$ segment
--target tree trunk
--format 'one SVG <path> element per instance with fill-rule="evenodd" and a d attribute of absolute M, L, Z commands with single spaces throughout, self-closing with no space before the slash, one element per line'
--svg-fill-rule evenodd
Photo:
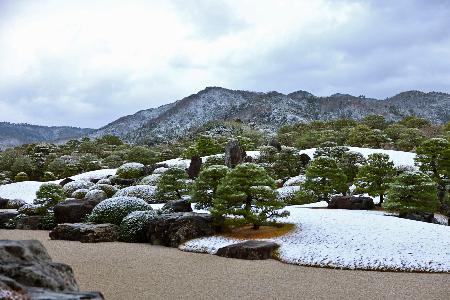
<path fill-rule="evenodd" d="M 253 224 L 252 230 L 253 229 L 254 230 L 258 230 L 260 227 L 261 226 L 257 224 Z"/>
<path fill-rule="evenodd" d="M 381 194 L 379 195 L 380 197 L 380 201 L 378 205 L 379 206 L 381 207 L 383 202 L 383 196 L 385 195 Z"/>

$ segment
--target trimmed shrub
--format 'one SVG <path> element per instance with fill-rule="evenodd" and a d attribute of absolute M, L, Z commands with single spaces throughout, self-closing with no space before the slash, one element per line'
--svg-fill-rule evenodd
<path fill-rule="evenodd" d="M 44 202 L 48 205 L 53 206 L 60 202 L 66 198 L 65 193 L 63 189 L 59 184 L 53 183 L 43 183 L 39 188 L 36 194 L 37 199 L 35 200 L 35 204 L 42 204 L 42 202 Z M 48 199 L 52 200 L 50 202 L 46 201 L 38 201 L 41 199 Z"/>
<path fill-rule="evenodd" d="M 123 196 L 140 198 L 149 203 L 155 203 L 156 201 L 155 197 L 156 187 L 147 185 L 135 185 L 137 186 L 132 186 L 124 188 L 118 191 L 114 196 L 115 197 L 125 197 Z"/>
<path fill-rule="evenodd" d="M 85 196 L 89 191 L 88 189 L 79 189 L 75 191 L 74 191 L 71 196 L 73 198 L 79 199 L 83 199 Z"/>
<path fill-rule="evenodd" d="M 133 163 L 128 163 L 124 164 L 118 168 L 116 174 L 119 178 L 126 179 L 135 179 L 140 177 L 144 175 L 144 171 L 145 167 L 143 164 L 139 163 L 135 163 L 131 162 Z"/>
<path fill-rule="evenodd" d="M 146 241 L 145 230 L 146 227 L 150 218 L 156 214 L 156 212 L 152 210 L 148 210 L 146 211 L 136 211 L 132 212 L 125 217 L 122 221 L 120 225 L 120 240 L 126 242 L 134 242 L 138 243 Z"/>
<path fill-rule="evenodd" d="M 94 185 L 92 182 L 83 180 L 78 180 L 67 183 L 63 187 L 63 189 L 65 193 L 67 196 L 71 196 L 74 191 L 81 189 L 88 189 Z"/>
<path fill-rule="evenodd" d="M 86 192 L 85 199 L 93 201 L 98 203 L 108 198 L 107 194 L 102 190 L 96 189 L 92 190 L 89 190 L 87 194 Z"/>
<path fill-rule="evenodd" d="M 151 174 L 141 179 L 139 183 L 141 185 L 147 185 L 156 186 L 159 179 L 161 175 L 159 174 Z"/>
<path fill-rule="evenodd" d="M 42 177 L 44 181 L 51 181 L 57 179 L 55 175 L 51 172 L 47 171 L 45 173 L 44 171 L 43 177 Z"/>
<path fill-rule="evenodd" d="M 28 175 L 26 175 L 28 174 L 24 172 L 20 172 L 15 175 L 14 180 L 16 182 L 28 181 L 29 179 Z"/>
<path fill-rule="evenodd" d="M 98 204 L 87 218 L 87 222 L 100 223 L 110 223 L 114 224 L 119 225 L 126 216 L 130 213 L 134 211 L 141 211 L 152 210 L 151 206 L 143 200 L 138 198 L 132 197 L 113 197 L 115 198 L 110 198 L 103 201 Z"/>
<path fill-rule="evenodd" d="M 107 197 L 109 198 L 113 196 L 117 193 L 118 189 L 116 187 L 109 184 L 106 184 L 98 183 L 94 185 L 88 190 L 101 190 L 106 193 Z"/>

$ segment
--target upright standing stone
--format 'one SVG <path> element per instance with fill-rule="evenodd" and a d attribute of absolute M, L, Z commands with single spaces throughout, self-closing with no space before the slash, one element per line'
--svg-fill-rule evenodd
<path fill-rule="evenodd" d="M 246 155 L 244 150 L 240 145 L 239 141 L 235 139 L 231 139 L 227 144 L 225 148 L 225 165 L 229 167 L 229 168 L 233 168 L 240 163 L 243 162 Z"/>
<path fill-rule="evenodd" d="M 194 179 L 198 177 L 202 164 L 202 160 L 200 156 L 199 155 L 196 155 L 192 156 L 190 164 L 188 169 L 187 172 L 190 179 Z"/>

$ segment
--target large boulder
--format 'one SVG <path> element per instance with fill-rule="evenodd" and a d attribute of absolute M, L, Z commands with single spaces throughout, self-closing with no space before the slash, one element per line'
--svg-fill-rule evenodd
<path fill-rule="evenodd" d="M 52 262 L 50 257 L 42 244 L 36 240 L 15 241 L 11 240 L 0 240 L 0 274 L 13 280 L 23 286 L 44 288 L 53 291 L 78 291 L 78 286 L 75 280 L 73 272 L 71 267 L 65 264 Z"/>
<path fill-rule="evenodd" d="M 67 185 L 65 184 L 75 181 L 72 179 L 67 177 L 67 178 L 64 179 L 59 182 L 60 186 L 62 186 Z"/>
<path fill-rule="evenodd" d="M 182 243 L 190 239 L 196 238 L 213 234 L 215 232 L 214 227 L 214 221 L 211 215 L 204 213 L 199 213 L 188 212 L 184 213 L 176 213 L 156 215 L 149 219 L 146 232 L 147 241 L 153 244 L 161 245 L 171 247 L 177 247 Z"/>
<path fill-rule="evenodd" d="M 108 242 L 113 242 L 119 240 L 119 226 L 112 224 L 102 224 L 80 223 L 74 223 L 72 224 L 66 223 L 62 224 L 58 224 L 52 231 L 50 231 L 49 235 L 52 240 L 66 240 L 79 241 L 85 243 Z"/>
<path fill-rule="evenodd" d="M 97 292 L 79 292 L 77 284 L 71 267 L 65 264 L 52 262 L 52 261 L 46 250 L 40 242 L 35 240 L 16 241 L 8 240 L 0 240 L 0 299 L 19 299 L 54 300 L 58 299 L 77 300 L 97 300 L 104 299 L 101 293 Z"/>
<path fill-rule="evenodd" d="M 181 199 L 179 200 L 170 200 L 166 203 L 164 205 L 162 208 L 162 211 L 171 212 L 169 213 L 182 212 L 192 212 L 192 207 L 191 202 L 185 199 Z"/>
<path fill-rule="evenodd" d="M 198 177 L 202 164 L 202 159 L 199 155 L 195 155 L 193 156 L 192 156 L 190 164 L 188 169 L 187 170 L 187 171 L 189 178 L 194 180 L 194 179 Z"/>
<path fill-rule="evenodd" d="M 241 146 L 238 140 L 234 139 L 231 139 L 227 144 L 225 148 L 225 165 L 229 167 L 229 168 L 233 168 L 238 164 L 243 162 L 246 155 L 244 150 Z"/>
<path fill-rule="evenodd" d="M 1 198 L 0 196 L 0 209 L 6 209 L 7 205 L 8 205 L 9 199 Z"/>
<path fill-rule="evenodd" d="M 230 245 L 221 248 L 217 251 L 216 255 L 224 257 L 252 260 L 262 260 L 271 258 L 273 251 L 279 247 L 279 245 L 273 242 L 263 241 L 252 240 L 244 242 Z"/>
<path fill-rule="evenodd" d="M 339 209 L 360 210 L 370 210 L 374 208 L 374 203 L 372 198 L 368 197 L 341 196 L 333 196 L 328 204 L 328 208 L 331 209 Z"/>
<path fill-rule="evenodd" d="M 4 228 L 5 224 L 6 224 L 12 219 L 18 215 L 19 213 L 15 211 L 2 211 L 4 212 L 0 212 L 0 229 L 3 228 Z"/>
<path fill-rule="evenodd" d="M 83 221 L 88 214 L 90 214 L 93 209 L 97 204 L 95 201 L 85 200 L 72 199 L 68 199 L 59 203 L 53 208 L 55 220 L 56 224 L 65 223 L 79 223 Z"/>
<path fill-rule="evenodd" d="M 33 215 L 31 216 L 22 216 L 18 218 L 17 217 L 16 229 L 29 230 L 42 230 L 42 222 L 44 218 L 43 216 L 37 215 Z"/>
<path fill-rule="evenodd" d="M 411 212 L 407 213 L 405 212 L 401 212 L 403 213 L 399 213 L 399 217 L 401 218 L 418 221 L 430 223 L 433 223 L 434 221 L 434 215 L 433 213 L 419 212 Z"/>

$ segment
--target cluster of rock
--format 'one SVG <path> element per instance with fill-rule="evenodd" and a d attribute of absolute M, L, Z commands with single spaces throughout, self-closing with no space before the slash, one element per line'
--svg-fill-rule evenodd
<path fill-rule="evenodd" d="M 10 240 L 0 240 L 0 299 L 38 299 L 55 300 L 59 299 L 84 300 L 95 300 L 104 299 L 103 295 L 99 292 L 80 292 L 71 267 L 65 264 L 53 262 L 44 247 L 39 241 L 35 240 L 16 241 Z"/>

